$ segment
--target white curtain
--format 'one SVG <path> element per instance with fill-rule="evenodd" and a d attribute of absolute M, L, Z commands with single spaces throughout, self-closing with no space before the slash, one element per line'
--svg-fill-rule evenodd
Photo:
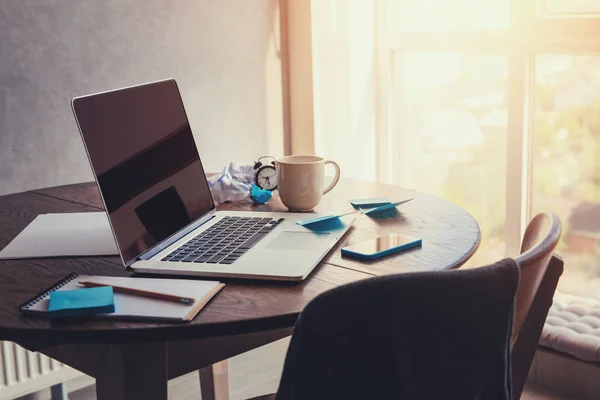
<path fill-rule="evenodd" d="M 376 163 L 375 102 L 375 8 L 373 2 L 361 0 L 320 0 L 312 2 L 312 27 L 315 145 L 316 154 L 338 162 L 341 168 L 343 177 L 364 180 L 376 180 Z"/>

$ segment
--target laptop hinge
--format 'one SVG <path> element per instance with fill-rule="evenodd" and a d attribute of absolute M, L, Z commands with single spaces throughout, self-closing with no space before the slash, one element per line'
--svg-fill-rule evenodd
<path fill-rule="evenodd" d="M 175 234 L 166 239 L 140 255 L 131 263 L 126 266 L 128 266 L 139 260 L 147 260 L 151 258 L 180 239 L 199 227 L 203 225 L 215 217 L 215 211 L 214 209 L 206 215 L 200 218 Z"/>

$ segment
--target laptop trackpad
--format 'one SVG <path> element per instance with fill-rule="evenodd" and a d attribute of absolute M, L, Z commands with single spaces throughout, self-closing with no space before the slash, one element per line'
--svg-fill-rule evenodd
<path fill-rule="evenodd" d="M 310 249 L 314 249 L 324 241 L 326 240 L 330 233 L 296 232 L 298 231 L 283 231 L 268 245 L 269 249 L 301 250 Z"/>

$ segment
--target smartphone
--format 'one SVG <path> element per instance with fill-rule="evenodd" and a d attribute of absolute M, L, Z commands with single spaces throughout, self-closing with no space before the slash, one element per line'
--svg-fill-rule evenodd
<path fill-rule="evenodd" d="M 391 234 L 389 235 L 348 246 L 341 249 L 342 256 L 345 256 L 362 260 L 373 260 L 392 254 L 423 245 L 422 244 L 422 239 L 410 236 L 398 234 Z"/>

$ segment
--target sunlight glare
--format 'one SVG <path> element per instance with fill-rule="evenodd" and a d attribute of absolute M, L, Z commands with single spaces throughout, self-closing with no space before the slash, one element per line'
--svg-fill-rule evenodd
<path fill-rule="evenodd" d="M 460 71 L 461 56 L 458 53 L 444 52 L 438 53 L 422 53 L 414 54 L 404 59 L 404 64 L 401 70 L 403 75 L 399 78 L 408 85 L 418 87 L 443 85 L 455 81 L 459 75 Z"/>
<path fill-rule="evenodd" d="M 393 17 L 394 25 L 391 30 L 414 31 L 483 30 L 504 29 L 509 27 L 510 1 L 506 0 L 390 0 L 393 8 Z"/>

